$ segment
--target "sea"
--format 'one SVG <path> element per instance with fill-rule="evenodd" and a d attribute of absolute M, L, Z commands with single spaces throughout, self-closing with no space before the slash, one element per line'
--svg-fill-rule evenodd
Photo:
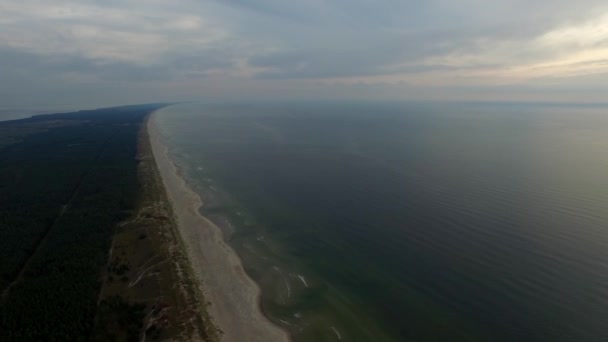
<path fill-rule="evenodd" d="M 201 212 L 222 227 L 226 241 L 238 252 L 250 277 L 262 287 L 261 310 L 276 324 L 289 331 L 295 341 L 608 341 L 608 107 L 601 105 L 506 103 L 293 102 L 289 103 L 187 103 L 170 106 L 158 112 L 157 121 L 173 159 L 192 188 L 205 202 Z"/>

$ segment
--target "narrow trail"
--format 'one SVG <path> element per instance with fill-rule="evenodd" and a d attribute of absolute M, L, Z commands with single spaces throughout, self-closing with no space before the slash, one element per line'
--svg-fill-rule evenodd
<path fill-rule="evenodd" d="M 168 261 L 169 260 L 162 260 L 146 268 L 143 271 L 139 271 L 137 278 L 129 283 L 128 287 L 130 288 L 136 285 L 144 276 L 147 272 L 156 267 Z M 146 265 L 142 265 L 141 268 L 142 268 Z"/>
<path fill-rule="evenodd" d="M 3 304 L 8 296 L 12 288 L 22 281 L 26 271 L 29 267 L 35 257 L 48 238 L 51 232 L 68 209 L 78 193 L 86 177 L 96 165 L 101 156 L 106 149 L 108 143 L 113 137 L 113 135 L 104 141 L 90 167 L 83 172 L 68 200 L 63 206 L 45 232 L 35 245 L 33 252 L 28 257 L 15 277 L 3 291 L 0 297 L 0 304 Z"/>

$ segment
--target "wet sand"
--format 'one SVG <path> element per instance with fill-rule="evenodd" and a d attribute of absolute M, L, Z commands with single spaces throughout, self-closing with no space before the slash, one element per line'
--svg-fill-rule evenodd
<path fill-rule="evenodd" d="M 240 342 L 244 341 L 257 342 L 290 341 L 287 332 L 275 325 L 264 316 L 260 308 L 260 290 L 256 283 L 247 275 L 238 256 L 232 248 L 225 243 L 221 229 L 199 213 L 199 209 L 203 204 L 201 198 L 190 189 L 179 173 L 178 169 L 170 158 L 162 137 L 157 126 L 154 113 L 147 124 L 152 150 L 168 196 L 172 204 L 177 223 L 192 266 L 202 285 L 205 300 L 212 304 L 206 308 L 219 329 L 223 332 L 222 341 L 231 342 Z"/>

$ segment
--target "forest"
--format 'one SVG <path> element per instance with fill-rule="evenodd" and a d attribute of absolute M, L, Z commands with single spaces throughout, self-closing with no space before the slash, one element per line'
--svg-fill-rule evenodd
<path fill-rule="evenodd" d="M 29 119 L 0 122 L 0 231 L 0 341 L 42 340 L 88 340 L 92 332 L 96 311 L 100 298 L 101 272 L 108 260 L 108 251 L 117 223 L 129 217 L 134 208 L 139 188 L 137 170 L 137 136 L 146 115 L 165 104 L 148 104 L 57 114 L 36 116 Z"/>

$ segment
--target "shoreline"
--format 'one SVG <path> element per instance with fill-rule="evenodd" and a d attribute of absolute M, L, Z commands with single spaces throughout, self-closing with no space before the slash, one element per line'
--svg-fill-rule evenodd
<path fill-rule="evenodd" d="M 188 260 L 161 177 L 154 158 L 147 128 L 147 122 L 151 113 L 147 113 L 139 126 L 137 136 L 137 173 L 138 191 L 131 214 L 128 218 L 118 223 L 112 238 L 98 300 L 92 340 L 98 341 L 113 340 L 144 340 L 148 338 L 165 341 L 194 341 L 219 342 L 219 332 L 208 313 L 200 288 Z M 126 326 L 115 323 L 124 319 L 125 312 L 129 312 L 130 320 L 141 322 L 140 326 Z"/>
<path fill-rule="evenodd" d="M 223 230 L 198 211 L 204 204 L 200 196 L 193 191 L 179 173 L 178 168 L 170 158 L 168 148 L 163 142 L 163 138 L 157 127 L 156 113 L 152 113 L 146 123 L 153 155 L 164 186 L 171 203 L 180 234 L 188 257 L 198 281 L 203 285 L 204 298 L 211 304 L 206 307 L 214 322 L 222 332 L 222 341 L 232 342 L 249 341 L 255 342 L 290 341 L 289 333 L 273 323 L 263 314 L 260 304 L 261 289 L 245 272 L 241 259 L 232 248 L 225 243 Z"/>

